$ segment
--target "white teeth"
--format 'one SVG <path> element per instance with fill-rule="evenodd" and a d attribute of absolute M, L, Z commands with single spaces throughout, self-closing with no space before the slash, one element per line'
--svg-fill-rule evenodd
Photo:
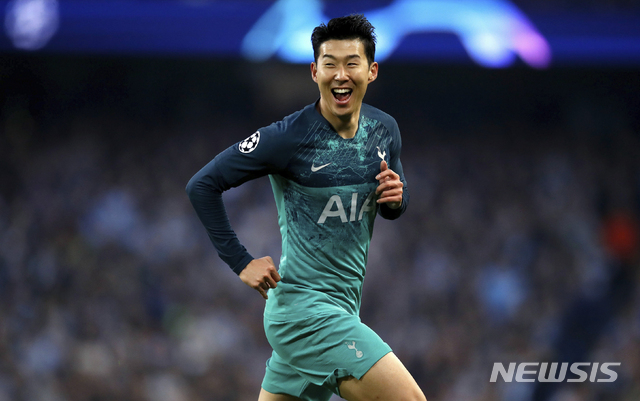
<path fill-rule="evenodd" d="M 340 88 L 338 89 L 333 89 L 334 92 L 339 94 L 343 94 L 350 93 L 351 91 L 351 89 L 344 89 Z"/>

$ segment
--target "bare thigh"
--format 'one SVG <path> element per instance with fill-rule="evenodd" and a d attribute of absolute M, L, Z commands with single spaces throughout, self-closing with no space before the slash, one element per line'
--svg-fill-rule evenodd
<path fill-rule="evenodd" d="M 414 379 L 398 358 L 392 353 L 388 353 L 382 358 L 359 380 L 351 376 L 347 378 L 342 379 L 339 384 L 339 390 L 342 397 L 349 401 L 368 401 L 372 400 L 387 401 L 426 401 L 426 398 Z"/>
<path fill-rule="evenodd" d="M 267 391 L 261 388 L 258 401 L 300 401 L 300 399 L 296 397 L 290 395 L 280 394 L 274 394 Z"/>

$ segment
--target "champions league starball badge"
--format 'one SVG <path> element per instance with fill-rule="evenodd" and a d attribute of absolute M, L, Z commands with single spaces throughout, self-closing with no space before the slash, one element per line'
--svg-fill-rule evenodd
<path fill-rule="evenodd" d="M 256 132 L 244 140 L 239 143 L 239 148 L 240 152 L 245 153 L 249 153 L 253 151 L 257 146 L 259 142 L 260 138 L 260 134 L 258 130 Z"/>

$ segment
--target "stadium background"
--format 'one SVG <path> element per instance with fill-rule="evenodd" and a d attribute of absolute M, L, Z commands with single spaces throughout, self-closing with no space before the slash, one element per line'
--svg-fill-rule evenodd
<path fill-rule="evenodd" d="M 316 99 L 317 91 L 306 66 L 287 64 L 273 59 L 263 63 L 242 61 L 239 57 L 207 55 L 137 55 L 48 52 L 46 46 L 37 52 L 5 49 L 0 54 L 0 399 L 37 401 L 126 400 L 134 401 L 255 400 L 270 351 L 262 330 L 262 298 L 239 281 L 217 257 L 183 190 L 187 180 L 219 151 Z M 431 400 L 632 401 L 640 399 L 640 282 L 638 251 L 640 192 L 640 66 L 599 63 L 555 65 L 541 71 L 518 63 L 507 69 L 485 69 L 471 63 L 391 61 L 381 64 L 379 79 L 371 86 L 365 100 L 396 117 L 404 137 L 402 158 L 413 199 L 405 217 L 391 223 L 378 218 L 371 248 L 361 317 L 393 347 Z M 253 255 L 280 256 L 275 206 L 266 177 L 224 194 L 229 214 L 238 235 Z M 494 362 L 621 362 L 615 383 L 489 383 Z M 633 2 L 599 0 L 588 2 L 535 2 L 539 10 L 598 13 L 605 9 L 628 15 L 639 14 Z"/>

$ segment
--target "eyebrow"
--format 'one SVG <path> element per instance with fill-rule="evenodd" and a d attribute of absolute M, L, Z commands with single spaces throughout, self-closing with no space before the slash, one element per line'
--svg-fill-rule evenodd
<path fill-rule="evenodd" d="M 345 57 L 346 59 L 361 58 L 360 55 L 356 54 L 352 54 Z M 321 58 L 329 58 L 335 60 L 337 60 L 338 59 L 334 56 L 330 54 L 325 54 L 321 56 L 323 57 Z"/>

